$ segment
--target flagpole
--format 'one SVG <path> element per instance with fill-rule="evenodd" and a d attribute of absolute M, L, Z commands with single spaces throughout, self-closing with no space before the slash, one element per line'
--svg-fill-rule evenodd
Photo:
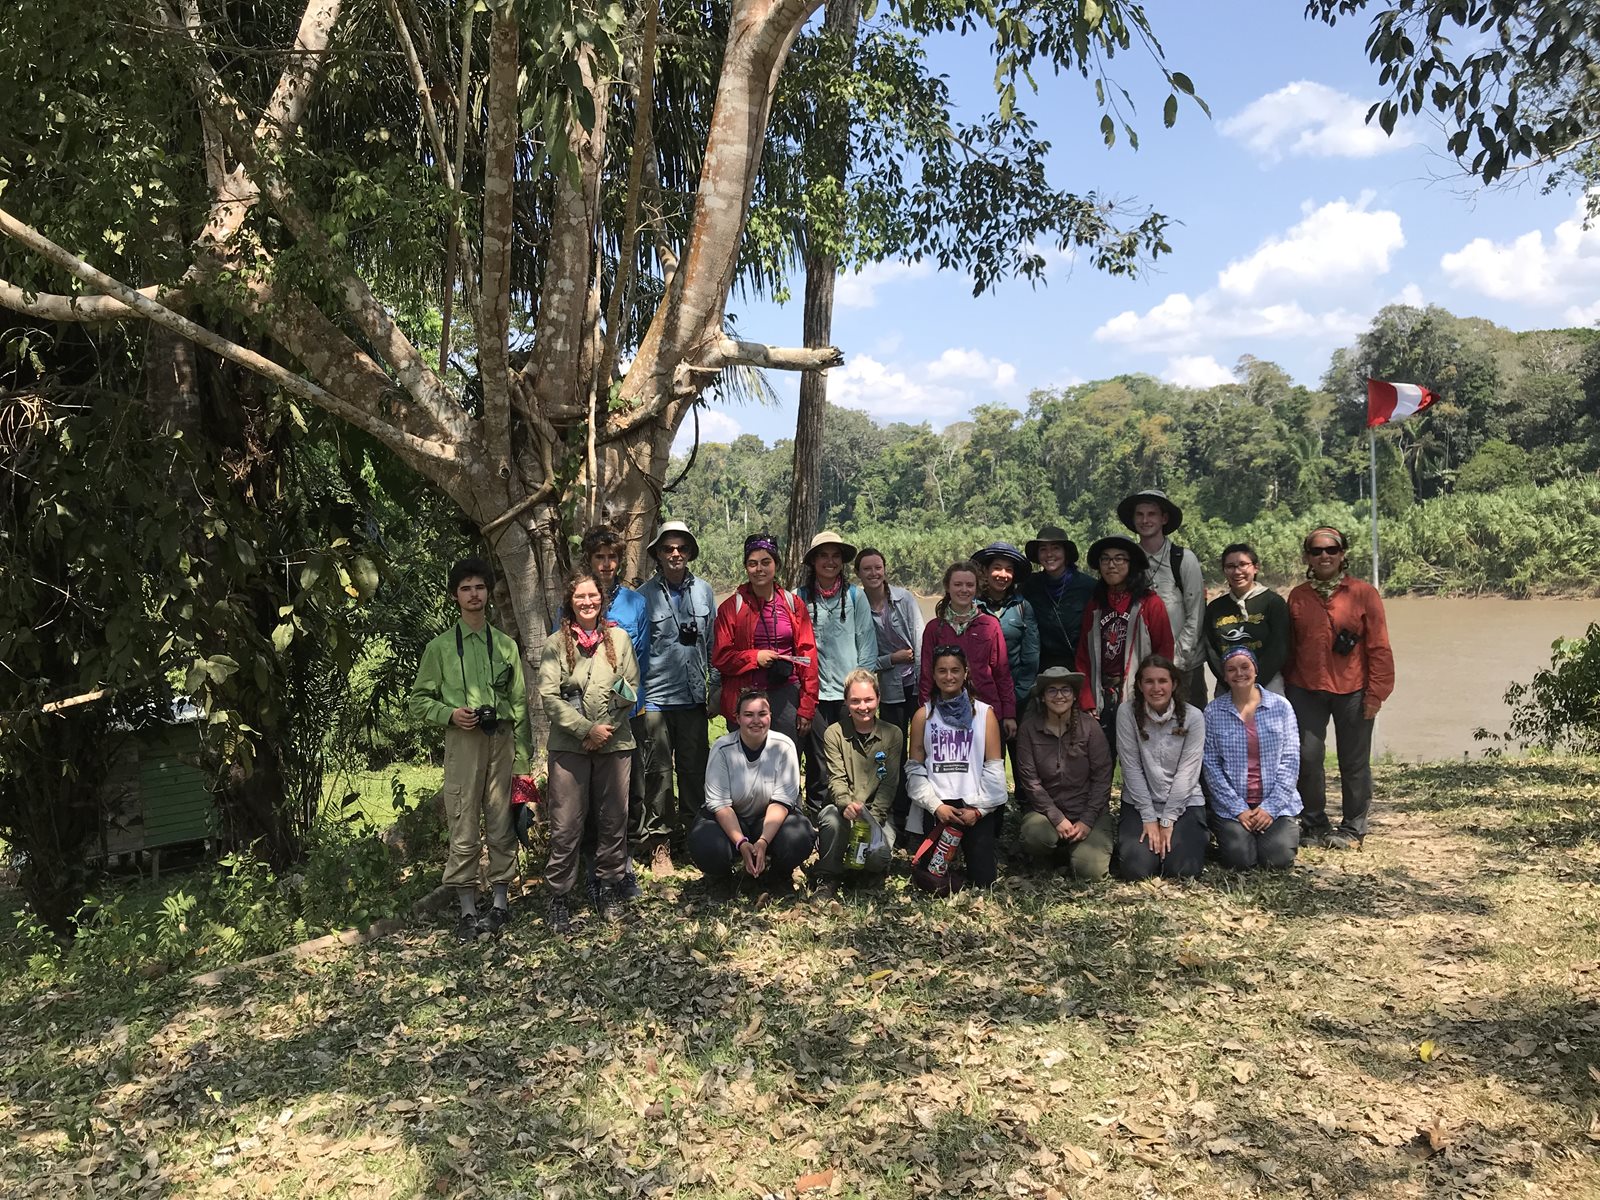
<path fill-rule="evenodd" d="M 1368 424 L 1369 446 L 1371 543 L 1371 581 L 1374 588 L 1381 588 L 1378 512 L 1378 478 L 1377 473 L 1375 427 Z M 1369 364 L 1366 374 L 1369 385 L 1372 378 L 1372 372 Z"/>

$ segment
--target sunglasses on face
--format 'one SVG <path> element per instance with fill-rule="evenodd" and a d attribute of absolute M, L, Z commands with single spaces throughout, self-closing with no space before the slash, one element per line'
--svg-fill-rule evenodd
<path fill-rule="evenodd" d="M 1336 546 L 1314 546 L 1312 547 L 1307 547 L 1305 553 L 1310 556 L 1329 556 L 1338 555 L 1343 553 L 1343 548 Z"/>

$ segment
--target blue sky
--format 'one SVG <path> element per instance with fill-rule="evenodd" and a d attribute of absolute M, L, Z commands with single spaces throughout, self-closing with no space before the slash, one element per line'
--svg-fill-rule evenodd
<path fill-rule="evenodd" d="M 1392 139 L 1362 121 L 1379 90 L 1363 49 L 1365 20 L 1330 28 L 1303 20 L 1299 0 L 1157 0 L 1148 10 L 1171 67 L 1190 75 L 1213 117 L 1185 104 L 1173 130 L 1160 126 L 1165 87 L 1147 60 L 1133 54 L 1113 61 L 1114 77 L 1135 96 L 1140 149 L 1103 147 L 1091 85 L 1078 78 L 1042 78 L 1040 94 L 1020 100 L 1053 144 L 1054 179 L 1071 190 L 1107 193 L 1169 214 L 1172 252 L 1135 280 L 1114 279 L 1052 254 L 1047 287 L 1014 282 L 976 299 L 964 274 L 939 274 L 927 264 L 884 263 L 839 281 L 833 338 L 847 362 L 829 374 L 829 400 L 890 419 L 949 424 L 984 402 L 1024 409 L 1029 391 L 1134 371 L 1198 387 L 1225 381 L 1243 353 L 1277 362 L 1301 383 L 1316 384 L 1333 350 L 1350 342 L 1388 302 L 1431 303 L 1517 329 L 1600 323 L 1600 230 L 1582 230 L 1579 198 L 1569 193 L 1542 196 L 1535 180 L 1490 190 L 1472 186 L 1442 152 L 1443 133 L 1426 119 L 1400 125 Z M 711 406 L 702 418 L 703 441 L 725 441 L 746 431 L 772 441 L 793 434 L 798 378 L 776 372 L 780 406 Z M 990 107 L 993 69 L 985 40 L 952 38 L 930 45 L 930 57 L 971 117 Z M 780 306 L 733 298 L 742 336 L 775 344 L 800 344 L 800 300 Z"/>

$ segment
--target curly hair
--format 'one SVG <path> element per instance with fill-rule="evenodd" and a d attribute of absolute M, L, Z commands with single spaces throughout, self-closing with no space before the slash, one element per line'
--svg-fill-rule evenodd
<path fill-rule="evenodd" d="M 1169 659 L 1157 653 L 1152 653 L 1145 656 L 1139 664 L 1135 674 L 1135 684 L 1131 701 L 1137 727 L 1141 741 L 1149 740 L 1146 725 L 1147 709 L 1143 694 L 1137 683 L 1146 669 L 1153 668 L 1167 671 L 1173 685 L 1172 699 L 1175 707 L 1173 736 L 1184 737 L 1187 732 L 1185 721 L 1188 707 L 1183 697 L 1184 680 L 1182 671 Z"/>
<path fill-rule="evenodd" d="M 609 665 L 614 670 L 619 666 L 615 642 L 606 626 L 606 611 L 608 604 L 604 591 L 595 575 L 586 571 L 574 574 L 566 583 L 562 598 L 559 635 L 562 639 L 563 651 L 568 673 L 575 669 L 578 659 L 578 646 L 575 631 L 573 599 L 579 586 L 586 583 L 593 585 L 601 595 L 601 607 L 597 627 L 602 633 L 602 640 Z"/>

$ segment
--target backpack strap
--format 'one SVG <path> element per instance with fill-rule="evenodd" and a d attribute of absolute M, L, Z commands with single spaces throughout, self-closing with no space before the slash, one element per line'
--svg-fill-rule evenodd
<path fill-rule="evenodd" d="M 1171 548 L 1170 557 L 1170 564 L 1176 588 L 1180 595 L 1184 594 L 1184 585 L 1181 566 L 1184 549 L 1181 545 L 1170 543 Z"/>

